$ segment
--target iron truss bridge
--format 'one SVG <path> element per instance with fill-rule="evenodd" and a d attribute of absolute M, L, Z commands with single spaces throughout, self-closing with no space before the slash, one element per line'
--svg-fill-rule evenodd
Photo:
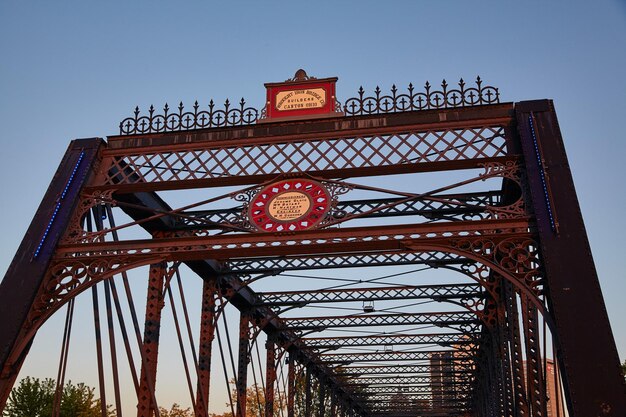
<path fill-rule="evenodd" d="M 501 104 L 498 90 L 483 83 L 416 87 L 359 94 L 342 102 L 324 95 L 337 79 L 316 79 L 300 72 L 288 82 L 268 85 L 284 101 L 259 110 L 245 102 L 156 108 L 122 120 L 118 137 L 72 140 L 0 288 L 0 410 L 5 409 L 11 391 L 25 375 L 19 371 L 35 354 L 58 359 L 57 386 L 75 378 L 76 352 L 93 345 L 93 372 L 99 376 L 96 395 L 118 415 L 159 416 L 159 407 L 169 407 L 161 393 L 180 392 L 178 401 L 198 416 L 273 417 L 560 417 L 626 416 L 623 377 L 588 244 L 552 101 L 544 100 Z M 288 117 L 275 117 L 283 102 L 298 95 L 309 95 L 310 109 Z M 52 316 L 59 316 L 58 343 L 34 337 Z M 73 322 L 88 319 L 93 332 L 78 332 Z M 51 414 L 60 415 L 58 389 Z"/>

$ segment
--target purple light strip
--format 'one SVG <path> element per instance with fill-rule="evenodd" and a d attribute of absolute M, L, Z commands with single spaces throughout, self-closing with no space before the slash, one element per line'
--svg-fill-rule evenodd
<path fill-rule="evenodd" d="M 42 237 L 33 256 L 35 258 L 38 256 L 49 233 L 52 226 L 61 207 L 61 202 L 65 197 L 74 179 L 79 166 L 82 161 L 84 157 L 84 151 L 82 151 L 77 162 L 74 167 L 72 172 L 60 197 L 56 204 L 55 208 L 49 221 Z"/>
<path fill-rule="evenodd" d="M 539 149 L 534 126 L 532 115 L 528 117 L 528 118 L 536 156 L 539 168 L 540 177 L 542 184 L 544 195 L 544 197 L 551 226 L 553 232 L 556 232 L 556 225 L 554 219 L 553 213 L 550 200 L 542 161 Z"/>

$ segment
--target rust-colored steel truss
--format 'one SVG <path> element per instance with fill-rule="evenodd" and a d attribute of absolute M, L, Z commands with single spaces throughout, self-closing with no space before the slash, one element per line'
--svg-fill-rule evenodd
<path fill-rule="evenodd" d="M 132 307 L 127 273 L 139 268 L 149 268 L 148 300 L 142 338 L 133 314 L 140 359 L 133 363 L 127 333 L 123 332 L 137 394 L 138 416 L 159 415 L 156 387 L 162 374 L 157 372 L 161 313 L 173 309 L 194 414 L 208 417 L 217 368 L 224 372 L 231 413 L 237 416 L 395 417 L 412 416 L 530 416 L 567 415 L 578 417 L 626 415 L 624 384 L 551 100 L 500 104 L 498 91 L 477 81 L 477 87 L 442 85 L 441 90 L 399 92 L 394 86 L 390 94 L 360 95 L 345 102 L 342 117 L 257 123 L 264 113 L 246 105 L 185 109 L 140 115 L 138 110 L 120 125 L 120 137 L 73 140 L 0 288 L 0 410 L 5 404 L 38 329 L 52 315 L 84 291 L 110 280 L 120 323 L 124 330 L 114 278 L 121 276 Z M 330 208 L 315 228 L 265 233 L 255 227 L 249 216 L 256 195 L 265 187 L 286 179 L 312 180 L 329 192 Z M 203 280 L 199 340 L 194 343 L 180 273 L 190 270 Z M 187 350 L 175 306 L 182 304 L 190 341 Z M 180 290 L 180 301 L 174 302 L 174 283 Z M 548 378 L 548 360 L 557 374 Z M 166 202 L 175 192 L 186 197 Z"/>

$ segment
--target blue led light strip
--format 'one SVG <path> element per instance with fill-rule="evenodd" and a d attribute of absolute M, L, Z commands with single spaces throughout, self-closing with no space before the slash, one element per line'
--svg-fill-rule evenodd
<path fill-rule="evenodd" d="M 84 155 L 84 151 L 82 151 L 77 162 L 74 167 L 72 172 L 60 197 L 56 204 L 55 208 L 49 221 L 42 237 L 33 256 L 35 258 L 38 256 L 49 233 L 52 226 L 61 207 L 62 201 L 65 197 L 75 177 L 77 171 L 83 159 Z"/>
<path fill-rule="evenodd" d="M 544 195 L 545 202 L 547 207 L 547 211 L 552 230 L 556 233 L 556 224 L 554 218 L 545 175 L 544 168 L 541 157 L 536 136 L 532 114 L 528 118 L 529 123 L 535 152 L 539 168 L 540 177 L 542 184 Z"/>

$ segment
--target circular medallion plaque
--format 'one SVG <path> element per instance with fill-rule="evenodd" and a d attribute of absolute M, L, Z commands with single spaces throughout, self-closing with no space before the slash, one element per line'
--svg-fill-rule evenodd
<path fill-rule="evenodd" d="M 289 179 L 270 184 L 257 193 L 250 202 L 249 217 L 250 221 L 258 230 L 266 232 L 281 232 L 305 230 L 316 226 L 328 213 L 330 206 L 330 195 L 323 185 L 315 181 L 306 179 Z"/>

